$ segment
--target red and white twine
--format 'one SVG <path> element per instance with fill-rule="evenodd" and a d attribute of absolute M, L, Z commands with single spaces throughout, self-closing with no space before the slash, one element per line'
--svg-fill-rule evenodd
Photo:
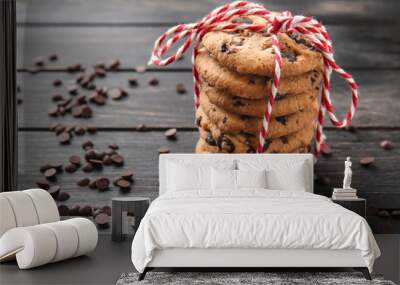
<path fill-rule="evenodd" d="M 316 124 L 314 155 L 317 159 L 326 138 L 323 131 L 324 116 L 326 112 L 334 126 L 341 128 L 349 125 L 357 108 L 358 98 L 357 86 L 352 76 L 335 63 L 330 39 L 325 27 L 313 18 L 302 16 L 292 16 L 290 12 L 285 11 L 277 15 L 258 4 L 242 1 L 238 1 L 218 7 L 197 23 L 181 24 L 171 28 L 158 38 L 154 46 L 149 64 L 162 66 L 167 65 L 182 57 L 189 47 L 193 45 L 192 64 L 194 83 L 194 97 L 196 109 L 199 104 L 200 88 L 199 90 L 200 77 L 195 66 L 195 59 L 198 53 L 198 46 L 205 34 L 211 31 L 232 30 L 249 30 L 253 32 L 266 32 L 272 35 L 272 47 L 275 53 L 275 66 L 271 92 L 268 97 L 268 102 L 259 137 L 258 153 L 262 152 L 267 136 L 274 101 L 277 94 L 282 66 L 282 61 L 277 33 L 285 33 L 291 36 L 301 36 L 323 55 L 324 61 L 324 68 L 321 95 L 321 101 Z M 343 120 L 339 120 L 334 113 L 334 109 L 330 96 L 331 75 L 334 70 L 348 83 L 352 98 L 350 109 Z M 232 23 L 228 21 L 234 17 L 248 15 L 256 15 L 265 19 L 267 24 Z M 184 43 L 176 50 L 174 54 L 163 59 L 162 57 L 174 44 L 180 40 Z"/>

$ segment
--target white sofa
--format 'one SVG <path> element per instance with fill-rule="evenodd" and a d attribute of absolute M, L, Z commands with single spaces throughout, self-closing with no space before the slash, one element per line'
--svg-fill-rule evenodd
<path fill-rule="evenodd" d="M 20 269 L 27 269 L 62 260 L 86 254 L 94 250 L 97 244 L 98 236 L 97 228 L 90 220 L 83 218 L 77 218 L 61 221 L 56 204 L 51 196 L 47 191 L 40 189 L 29 189 L 31 190 L 8 192 L 0 193 L 0 262 L 16 259 Z"/>

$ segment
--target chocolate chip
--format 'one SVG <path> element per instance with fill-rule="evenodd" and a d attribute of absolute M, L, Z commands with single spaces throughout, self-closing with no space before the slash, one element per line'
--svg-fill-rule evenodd
<path fill-rule="evenodd" d="M 76 165 L 80 165 L 81 163 L 81 158 L 77 155 L 73 155 L 69 157 L 70 164 L 71 163 Z"/>
<path fill-rule="evenodd" d="M 68 216 L 69 214 L 69 210 L 68 206 L 64 205 L 59 205 L 57 206 L 58 210 L 60 216 Z"/>
<path fill-rule="evenodd" d="M 73 206 L 73 207 L 69 209 L 69 216 L 78 216 L 79 214 L 80 206 L 78 205 L 77 205 Z"/>
<path fill-rule="evenodd" d="M 66 129 L 66 127 L 62 125 L 59 125 L 55 128 L 55 132 L 57 136 L 64 132 Z"/>
<path fill-rule="evenodd" d="M 293 62 L 296 61 L 297 58 L 295 54 L 291 51 L 286 50 L 286 51 L 285 50 L 281 51 L 281 53 L 282 57 L 287 59 L 289 62 Z"/>
<path fill-rule="evenodd" d="M 48 190 L 50 187 L 49 183 L 45 181 L 41 180 L 43 181 L 37 181 L 36 184 L 40 189 Z"/>
<path fill-rule="evenodd" d="M 243 106 L 245 105 L 242 103 L 242 99 L 240 97 L 236 96 L 234 96 L 232 100 L 233 107 L 234 106 L 236 107 Z"/>
<path fill-rule="evenodd" d="M 159 84 L 159 80 L 157 78 L 154 78 L 150 79 L 148 83 L 149 83 L 149 85 L 153 86 L 157 86 Z"/>
<path fill-rule="evenodd" d="M 128 79 L 129 85 L 132 87 L 136 87 L 138 86 L 138 82 L 136 78 L 131 77 L 129 78 Z"/>
<path fill-rule="evenodd" d="M 167 147 L 161 147 L 158 149 L 158 153 L 161 154 L 163 154 L 170 153 L 170 149 Z"/>
<path fill-rule="evenodd" d="M 113 150 L 118 150 L 119 148 L 120 147 L 116 144 L 112 144 L 108 145 L 109 148 Z"/>
<path fill-rule="evenodd" d="M 92 113 L 93 113 L 91 108 L 88 106 L 83 106 L 81 109 L 81 116 L 84 118 L 88 118 L 92 117 Z M 89 129 L 88 130 L 89 132 Z"/>
<path fill-rule="evenodd" d="M 87 172 L 85 173 L 93 171 L 93 165 L 90 163 L 85 164 L 82 168 L 82 171 Z"/>
<path fill-rule="evenodd" d="M 60 94 L 55 94 L 52 96 L 52 100 L 55 102 L 58 102 L 63 101 L 66 99 Z"/>
<path fill-rule="evenodd" d="M 112 162 L 118 166 L 120 166 L 124 164 L 124 159 L 121 155 L 117 154 L 112 154 L 110 158 L 111 158 Z"/>
<path fill-rule="evenodd" d="M 202 118 L 200 115 L 199 117 L 197 117 L 195 122 L 196 126 L 200 127 Z"/>
<path fill-rule="evenodd" d="M 133 177 L 134 173 L 133 171 L 124 171 L 126 172 L 122 173 L 121 177 L 126 180 L 131 181 L 133 181 Z"/>
<path fill-rule="evenodd" d="M 101 228 L 108 228 L 109 226 L 110 219 L 108 215 L 103 213 L 97 214 L 94 220 L 97 225 Z"/>
<path fill-rule="evenodd" d="M 67 132 L 62 132 L 59 136 L 59 142 L 62 144 L 69 144 L 71 139 L 71 135 Z"/>
<path fill-rule="evenodd" d="M 97 189 L 96 180 L 94 180 L 89 183 L 89 188 L 92 189 Z"/>
<path fill-rule="evenodd" d="M 283 144 L 288 144 L 288 138 L 286 136 L 282 136 L 281 138 L 280 136 L 280 140 L 281 140 Z"/>
<path fill-rule="evenodd" d="M 103 96 L 96 93 L 97 94 L 92 95 L 89 100 L 91 102 L 96 104 L 97 105 L 101 106 L 105 104 L 106 102 L 106 98 Z"/>
<path fill-rule="evenodd" d="M 72 108 L 71 113 L 74 118 L 78 118 L 82 116 L 82 107 L 80 106 L 76 106 Z"/>
<path fill-rule="evenodd" d="M 275 118 L 277 122 L 282 123 L 280 124 L 286 125 L 287 121 L 287 120 L 285 116 L 279 116 L 281 117 L 277 117 Z"/>
<path fill-rule="evenodd" d="M 103 213 L 109 216 L 111 216 L 112 212 L 112 210 L 110 206 L 105 206 L 101 208 L 101 213 Z"/>
<path fill-rule="evenodd" d="M 371 156 L 372 157 L 364 157 L 359 160 L 361 161 L 359 161 L 362 166 L 368 166 L 372 164 L 375 160 L 375 158 Z"/>
<path fill-rule="evenodd" d="M 55 79 L 53 82 L 53 86 L 56 86 L 57 87 L 62 85 L 62 81 L 59 79 Z"/>
<path fill-rule="evenodd" d="M 81 127 L 77 126 L 79 127 L 76 127 L 74 132 L 75 134 L 81 136 L 79 135 L 84 135 L 86 131 L 85 128 Z"/>
<path fill-rule="evenodd" d="M 228 47 L 227 43 L 223 42 L 225 43 L 222 43 L 220 50 L 222 52 L 227 52 L 228 51 Z"/>
<path fill-rule="evenodd" d="M 251 117 L 247 115 L 242 115 L 241 118 L 242 120 L 247 121 L 251 119 Z"/>
<path fill-rule="evenodd" d="M 88 133 L 93 134 L 97 133 L 97 128 L 93 126 L 91 126 L 87 127 L 87 129 Z"/>
<path fill-rule="evenodd" d="M 58 59 L 58 54 L 52 54 L 48 56 L 48 59 L 51 61 L 57 61 Z"/>
<path fill-rule="evenodd" d="M 53 168 L 57 170 L 57 172 L 61 172 L 62 170 L 62 168 L 63 164 L 59 162 L 50 162 L 46 164 L 50 167 L 47 168 Z"/>
<path fill-rule="evenodd" d="M 383 149 L 387 150 L 391 150 L 394 146 L 393 142 L 392 142 L 389 140 L 384 140 L 380 142 L 380 147 Z"/>
<path fill-rule="evenodd" d="M 268 148 L 271 143 L 271 140 L 270 139 L 266 139 L 263 146 L 262 151 L 263 153 L 267 152 Z"/>
<path fill-rule="evenodd" d="M 146 67 L 144 66 L 136 66 L 135 70 L 137 71 L 135 72 L 142 73 L 146 72 Z"/>
<path fill-rule="evenodd" d="M 145 131 L 147 128 L 145 124 L 138 124 L 140 125 L 136 126 L 136 130 L 139 131 Z"/>
<path fill-rule="evenodd" d="M 91 216 L 92 214 L 92 207 L 88 205 L 84 205 L 86 206 L 80 207 L 79 211 L 79 215 L 82 216 Z"/>
<path fill-rule="evenodd" d="M 73 85 L 69 86 L 67 89 L 69 94 L 73 95 L 77 95 L 78 94 L 78 90 L 77 86 Z"/>
<path fill-rule="evenodd" d="M 171 128 L 164 132 L 165 137 L 169 140 L 176 140 L 177 129 L 175 128 Z"/>
<path fill-rule="evenodd" d="M 225 124 L 227 122 L 228 118 L 226 116 L 224 117 L 222 122 Z"/>
<path fill-rule="evenodd" d="M 105 69 L 100 67 L 96 67 L 95 70 L 95 72 L 96 76 L 101 77 L 101 78 L 106 76 L 106 74 L 107 74 Z"/>
<path fill-rule="evenodd" d="M 253 22 L 250 18 L 244 17 L 236 17 L 232 19 L 231 22 L 234 23 L 250 24 L 254 23 Z"/>
<path fill-rule="evenodd" d="M 98 169 L 102 169 L 103 165 L 102 160 L 94 159 L 90 159 L 89 161 L 93 166 L 94 168 Z"/>
<path fill-rule="evenodd" d="M 113 162 L 110 156 L 109 155 L 105 155 L 102 161 L 103 164 L 107 166 L 112 164 Z"/>
<path fill-rule="evenodd" d="M 286 93 L 282 93 L 281 95 L 281 93 L 277 93 L 275 97 L 275 100 L 278 101 L 279 101 L 285 98 L 287 95 Z"/>
<path fill-rule="evenodd" d="M 183 94 L 187 93 L 186 87 L 183 85 L 185 84 L 179 83 L 177 84 L 176 85 L 176 92 L 179 94 Z"/>
<path fill-rule="evenodd" d="M 118 68 L 120 64 L 120 61 L 118 59 L 115 59 L 111 60 L 105 64 L 105 69 L 110 70 L 114 70 Z"/>
<path fill-rule="evenodd" d="M 127 180 L 123 179 L 119 179 L 116 183 L 116 186 L 120 187 L 121 189 L 126 190 L 130 189 L 131 183 Z"/>
<path fill-rule="evenodd" d="M 124 90 L 123 90 L 120 88 L 113 88 L 108 91 L 108 95 L 112 98 L 111 99 L 115 100 L 119 100 L 128 95 L 127 94 Z"/>
<path fill-rule="evenodd" d="M 52 117 L 57 117 L 59 113 L 59 110 L 57 106 L 53 106 L 55 107 L 51 107 L 48 111 L 48 115 Z"/>
<path fill-rule="evenodd" d="M 44 172 L 44 176 L 48 179 L 50 180 L 54 180 L 56 178 L 57 170 L 54 168 L 50 168 L 48 169 Z"/>
<path fill-rule="evenodd" d="M 206 138 L 205 140 L 207 143 L 208 144 L 212 146 L 217 146 L 217 143 L 211 134 L 209 133 Z"/>
<path fill-rule="evenodd" d="M 64 169 L 65 169 L 66 172 L 70 173 L 74 173 L 78 168 L 79 167 L 75 164 L 69 163 L 71 164 L 66 165 Z"/>
<path fill-rule="evenodd" d="M 54 185 L 52 186 L 47 190 L 50 195 L 55 199 L 57 199 L 58 196 L 60 191 L 61 187 L 57 185 Z"/>
<path fill-rule="evenodd" d="M 83 143 L 82 142 L 82 147 L 85 151 L 86 150 L 90 149 L 94 147 L 94 145 L 92 141 L 87 141 Z"/>
<path fill-rule="evenodd" d="M 105 191 L 109 189 L 109 186 L 110 182 L 108 178 L 103 177 L 98 179 L 97 179 L 95 183 L 96 183 L 96 186 L 99 191 Z"/>
<path fill-rule="evenodd" d="M 90 184 L 90 179 L 88 178 L 84 178 L 80 179 L 77 183 L 77 185 L 82 187 L 87 186 Z"/>
<path fill-rule="evenodd" d="M 221 135 L 218 139 L 217 144 L 218 142 L 218 146 L 221 150 L 226 151 L 229 153 L 233 153 L 235 150 L 235 146 L 230 139 L 225 136 L 226 135 Z"/>
<path fill-rule="evenodd" d="M 70 196 L 67 192 L 59 192 L 59 193 L 56 199 L 58 200 L 56 201 L 60 201 L 62 202 L 67 200 L 71 197 Z"/>
<path fill-rule="evenodd" d="M 33 59 L 33 61 L 34 65 L 42 67 L 43 66 L 44 66 L 45 61 L 44 57 L 40 56 Z"/>

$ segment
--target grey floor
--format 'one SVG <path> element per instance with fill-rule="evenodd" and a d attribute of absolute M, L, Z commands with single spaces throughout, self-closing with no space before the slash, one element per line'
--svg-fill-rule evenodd
<path fill-rule="evenodd" d="M 5 285 L 30 284 L 28 285 L 39 284 L 105 284 L 115 284 L 121 274 L 125 272 L 132 272 L 134 269 L 130 259 L 130 252 L 131 240 L 127 240 L 123 242 L 119 243 L 112 242 L 109 235 L 100 235 L 98 245 L 95 251 L 87 256 L 84 256 L 28 270 L 19 270 L 15 262 L 4 263 L 0 265 L 0 284 Z"/>
<path fill-rule="evenodd" d="M 89 255 L 57 263 L 52 264 L 29 270 L 19 270 L 15 262 L 11 262 L 0 265 L 0 285 L 15 285 L 26 284 L 33 285 L 56 284 L 115 284 L 119 277 L 122 273 L 135 271 L 130 259 L 130 254 L 131 238 L 123 242 L 119 243 L 112 242 L 109 234 L 101 234 L 99 237 L 99 242 L 95 251 Z M 374 270 L 375 273 L 383 274 L 385 278 L 393 281 L 398 284 L 400 280 L 400 235 L 375 235 L 377 241 L 382 252 L 382 256 L 376 262 Z M 307 271 L 313 271 L 313 269 L 307 269 Z"/>

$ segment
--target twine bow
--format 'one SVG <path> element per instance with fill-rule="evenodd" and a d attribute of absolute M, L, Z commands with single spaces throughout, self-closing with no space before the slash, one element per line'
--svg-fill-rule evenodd
<path fill-rule="evenodd" d="M 167 65 L 179 59 L 193 45 L 192 62 L 192 67 L 194 82 L 194 97 L 196 109 L 199 105 L 200 88 L 199 90 L 200 77 L 195 67 L 195 59 L 198 53 L 198 47 L 205 34 L 211 31 L 235 30 L 249 30 L 253 32 L 266 32 L 271 34 L 275 65 L 271 91 L 268 97 L 267 109 L 264 116 L 259 136 L 257 152 L 261 153 L 265 144 L 274 101 L 277 94 L 282 66 L 282 60 L 277 33 L 284 33 L 296 37 L 300 35 L 317 50 L 323 55 L 324 61 L 323 82 L 321 92 L 321 100 L 316 125 L 314 152 L 314 157 L 317 158 L 324 144 L 326 137 L 323 133 L 324 114 L 327 113 L 333 125 L 340 128 L 348 126 L 352 119 L 356 110 L 358 101 L 358 93 L 357 86 L 352 76 L 335 63 L 330 38 L 324 26 L 312 18 L 298 15 L 294 16 L 289 12 L 274 13 L 257 4 L 243 1 L 237 1 L 216 8 L 197 23 L 181 24 L 169 29 L 156 40 L 149 63 L 160 66 Z M 336 117 L 330 95 L 331 75 L 333 70 L 346 81 L 351 91 L 351 105 L 344 119 L 340 120 Z M 255 15 L 266 19 L 266 24 L 232 23 L 228 21 L 234 17 Z M 177 48 L 174 54 L 163 59 L 162 56 L 179 40 L 183 41 L 182 45 Z"/>

